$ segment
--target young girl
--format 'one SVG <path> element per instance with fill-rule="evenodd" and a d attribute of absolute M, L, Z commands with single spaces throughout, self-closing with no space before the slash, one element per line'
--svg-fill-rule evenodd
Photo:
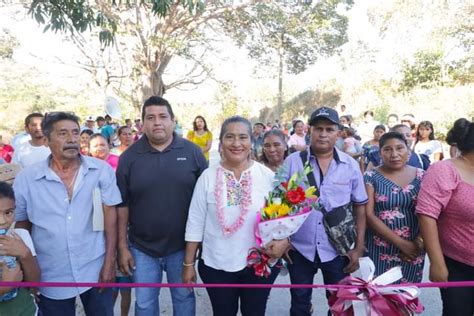
<path fill-rule="evenodd" d="M 416 141 L 414 147 L 414 152 L 418 154 L 424 154 L 428 156 L 431 163 L 442 160 L 443 149 L 441 143 L 437 140 L 435 140 L 434 133 L 433 124 L 429 121 L 423 121 L 419 123 L 416 134 Z"/>
<path fill-rule="evenodd" d="M 355 135 L 355 131 L 353 128 L 347 127 L 343 127 L 342 131 L 341 136 L 344 140 L 343 151 L 351 156 L 356 159 L 361 155 L 361 153 L 362 149 L 359 141 L 354 137 Z"/>
<path fill-rule="evenodd" d="M 0 267 L 2 269 L 0 279 L 2 281 L 19 281 L 38 282 L 40 279 L 40 271 L 35 257 L 36 255 L 35 250 L 29 232 L 23 229 L 10 229 L 14 221 L 15 202 L 13 190 L 10 185 L 4 182 L 0 182 L 0 261 L 4 262 Z M 25 288 L 10 288 L 0 287 L 0 315 L 37 315 L 37 307 L 33 295 Z"/>

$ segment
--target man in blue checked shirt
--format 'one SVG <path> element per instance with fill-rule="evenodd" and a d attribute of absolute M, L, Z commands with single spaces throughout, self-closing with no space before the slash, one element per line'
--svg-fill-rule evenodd
<path fill-rule="evenodd" d="M 51 154 L 47 159 L 25 168 L 17 175 L 14 184 L 17 211 L 16 216 L 16 227 L 29 229 L 37 252 L 37 258 L 41 271 L 41 282 L 112 282 L 115 277 L 115 260 L 117 237 L 117 215 L 115 205 L 121 203 L 121 196 L 117 186 L 114 171 L 106 162 L 90 157 L 80 156 L 80 129 L 78 118 L 71 113 L 55 112 L 46 115 L 41 127 L 48 140 Z M 70 287 L 66 288 L 45 288 L 40 288 L 39 305 L 41 314 L 45 316 L 75 316 L 75 304 L 76 296 L 80 296 L 87 315 L 113 316 L 112 290 L 106 289 Z M 103 225 L 93 225 L 94 210 L 96 215 L 103 215 Z M 93 207 L 93 196 L 98 196 L 100 200 Z"/>

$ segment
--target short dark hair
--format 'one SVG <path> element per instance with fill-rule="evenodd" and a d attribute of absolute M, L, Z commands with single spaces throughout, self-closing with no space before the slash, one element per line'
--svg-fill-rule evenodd
<path fill-rule="evenodd" d="M 103 116 L 99 116 L 96 118 L 96 122 L 103 121 L 105 121 L 105 118 Z"/>
<path fill-rule="evenodd" d="M 385 133 L 386 131 L 386 127 L 384 125 L 380 124 L 381 125 L 376 125 L 374 129 L 374 132 L 379 129 L 384 131 Z"/>
<path fill-rule="evenodd" d="M 91 130 L 89 129 L 84 129 L 80 134 L 80 135 L 85 134 L 89 134 L 87 135 L 91 136 L 95 133 Z"/>
<path fill-rule="evenodd" d="M 35 113 L 30 113 L 30 114 L 26 116 L 25 121 L 24 119 L 25 127 L 26 127 L 30 124 L 32 119 L 35 118 L 44 118 L 44 115 L 38 112 L 33 112 Z"/>
<path fill-rule="evenodd" d="M 270 136 L 276 136 L 280 138 L 282 142 L 286 147 L 286 149 L 284 153 L 284 159 L 288 156 L 289 152 L 289 149 L 287 145 L 286 136 L 281 130 L 277 129 L 272 129 L 264 133 L 263 138 L 263 143 L 264 143 L 266 138 Z M 259 157 L 261 162 L 268 163 L 268 159 L 265 155 L 264 151 L 262 151 L 261 157 Z"/>
<path fill-rule="evenodd" d="M 388 131 L 391 132 L 395 132 L 399 129 L 402 128 L 406 128 L 410 129 L 411 128 L 406 125 L 402 124 L 398 124 L 394 126 Z"/>
<path fill-rule="evenodd" d="M 264 129 L 266 127 L 264 123 L 260 122 L 256 122 L 254 125 L 254 127 L 259 125 L 263 127 Z"/>
<path fill-rule="evenodd" d="M 197 131 L 197 126 L 196 121 L 197 119 L 201 119 L 204 123 L 204 131 L 208 131 L 207 123 L 204 117 L 200 115 L 199 115 L 195 117 L 193 121 L 193 130 L 196 131 Z"/>
<path fill-rule="evenodd" d="M 448 131 L 447 138 L 448 145 L 455 146 L 464 154 L 474 152 L 474 123 L 464 118 L 460 118 L 454 122 L 453 127 Z"/>
<path fill-rule="evenodd" d="M 79 119 L 74 113 L 70 112 L 50 112 L 45 115 L 41 125 L 43 133 L 47 138 L 50 141 L 50 137 L 54 124 L 58 122 L 58 121 L 67 120 L 72 121 L 77 124 L 78 128 L 80 126 L 79 123 Z"/>
<path fill-rule="evenodd" d="M 302 123 L 304 126 L 304 122 L 302 120 L 296 119 L 298 120 L 293 121 L 293 126 L 292 124 L 293 129 L 295 129 L 297 124 L 300 123 Z"/>
<path fill-rule="evenodd" d="M 388 118 L 393 117 L 395 117 L 398 122 L 399 118 L 397 114 L 394 114 L 392 113 L 387 115 L 387 121 L 388 119 Z"/>
<path fill-rule="evenodd" d="M 119 136 L 122 134 L 124 129 L 131 128 L 125 125 L 123 126 L 122 126 L 118 129 L 117 134 Z"/>
<path fill-rule="evenodd" d="M 404 143 L 408 148 L 408 146 L 407 141 L 403 134 L 396 132 L 389 132 L 387 133 L 386 133 L 380 138 L 379 143 L 379 150 L 381 150 L 388 140 L 393 139 L 397 139 Z"/>
<path fill-rule="evenodd" d="M 161 97 L 157 96 L 151 96 L 143 103 L 141 114 L 143 122 L 145 119 L 145 111 L 147 107 L 152 106 L 164 106 L 166 107 L 171 119 L 174 119 L 174 114 L 171 106 L 169 102 L 165 99 Z"/>
<path fill-rule="evenodd" d="M 364 118 L 367 114 L 369 114 L 373 117 L 374 116 L 374 112 L 370 110 L 366 111 L 363 113 Z"/>
<path fill-rule="evenodd" d="M 129 118 L 127 118 L 126 120 L 125 118 L 125 123 L 131 122 L 133 121 Z"/>
<path fill-rule="evenodd" d="M 15 199 L 14 192 L 12 186 L 6 182 L 2 181 L 0 181 L 0 198 L 6 198 L 10 199 L 14 201 Z"/>
<path fill-rule="evenodd" d="M 234 123 L 240 123 L 244 124 L 247 128 L 248 133 L 251 140 L 252 142 L 253 140 L 252 126 L 250 122 L 250 121 L 245 118 L 241 116 L 232 116 L 226 119 L 223 123 L 221 127 L 219 138 L 220 142 L 224 141 L 223 140 L 224 134 L 226 133 L 228 125 Z"/>
<path fill-rule="evenodd" d="M 89 142 L 96 138 L 103 138 L 108 144 L 108 142 L 106 138 L 103 134 L 99 133 L 95 133 L 90 137 Z"/>

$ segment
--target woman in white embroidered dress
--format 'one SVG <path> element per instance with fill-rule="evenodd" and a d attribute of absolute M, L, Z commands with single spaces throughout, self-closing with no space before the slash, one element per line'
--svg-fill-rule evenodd
<path fill-rule="evenodd" d="M 247 257 L 249 249 L 256 246 L 254 231 L 257 213 L 264 204 L 264 199 L 272 188 L 273 172 L 262 164 L 251 160 L 252 130 L 250 122 L 242 117 L 236 116 L 227 119 L 223 124 L 219 138 L 222 161 L 217 165 L 209 168 L 203 172 L 196 185 L 190 207 L 185 236 L 186 250 L 183 273 L 183 282 L 193 284 L 196 280 L 195 262 L 197 249 L 202 243 L 202 255 L 198 264 L 199 274 L 204 283 L 224 284 L 266 284 L 273 283 L 278 273 L 278 268 L 274 267 L 268 278 L 255 276 L 254 268 L 247 268 Z M 239 302 L 242 315 L 264 315 L 270 289 L 218 288 L 207 288 L 214 315 L 237 315 Z"/>

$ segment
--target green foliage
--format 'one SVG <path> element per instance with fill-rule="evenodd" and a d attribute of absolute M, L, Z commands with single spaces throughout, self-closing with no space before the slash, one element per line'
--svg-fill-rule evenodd
<path fill-rule="evenodd" d="M 259 61 L 259 65 L 276 66 L 279 59 L 275 56 L 280 56 L 285 63 L 287 72 L 297 74 L 305 70 L 321 56 L 330 56 L 338 51 L 339 47 L 347 41 L 347 17 L 337 13 L 338 7 L 346 1 L 319 1 L 314 4 L 310 1 L 270 1 L 258 2 L 248 10 L 227 16 L 227 22 L 225 26 L 229 34 L 236 40 L 239 45 L 248 48 L 249 56 Z"/>
<path fill-rule="evenodd" d="M 304 113 L 308 115 L 314 111 L 318 107 L 322 106 L 326 106 L 335 107 L 339 102 L 341 97 L 339 89 L 336 87 L 324 87 L 321 89 L 313 90 L 309 90 L 302 93 L 293 98 L 289 101 L 284 104 L 284 108 L 282 117 L 288 121 L 290 121 L 296 117 L 301 113 Z"/>
<path fill-rule="evenodd" d="M 229 117 L 239 114 L 239 108 L 238 99 L 235 92 L 235 88 L 229 84 L 221 84 L 219 90 L 215 96 L 215 102 L 221 106 L 221 110 L 218 115 L 218 125 L 221 125 L 224 120 Z"/>
<path fill-rule="evenodd" d="M 9 30 L 4 28 L 0 32 L 0 58 L 7 59 L 11 59 L 13 56 L 14 49 L 18 47 L 19 43 L 17 39 Z"/>
<path fill-rule="evenodd" d="M 55 32 L 59 31 L 74 32 L 76 31 L 81 33 L 96 27 L 100 29 L 99 36 L 100 42 L 106 45 L 111 45 L 114 41 L 114 36 L 117 31 L 118 26 L 113 12 L 107 9 L 107 5 L 99 2 L 96 3 L 85 0 L 33 0 L 28 11 L 34 19 L 39 23 L 45 25 L 44 32 L 51 30 Z M 153 14 L 162 17 L 167 15 L 173 2 L 170 0 L 140 0 L 137 5 L 149 8 Z M 204 8 L 204 2 L 199 0 L 185 0 L 179 2 L 182 6 L 188 9 L 190 13 L 201 12 Z M 119 9 L 128 9 L 132 8 L 136 5 L 135 1 L 131 1 L 111 0 L 112 7 Z"/>
<path fill-rule="evenodd" d="M 442 58 L 443 56 L 441 52 L 432 52 L 422 51 L 416 53 L 414 61 L 412 64 L 407 63 L 406 62 L 402 71 L 403 75 L 403 78 L 400 84 L 400 91 L 409 91 L 416 87 L 425 88 L 430 88 L 438 85 L 442 85 Z"/>

